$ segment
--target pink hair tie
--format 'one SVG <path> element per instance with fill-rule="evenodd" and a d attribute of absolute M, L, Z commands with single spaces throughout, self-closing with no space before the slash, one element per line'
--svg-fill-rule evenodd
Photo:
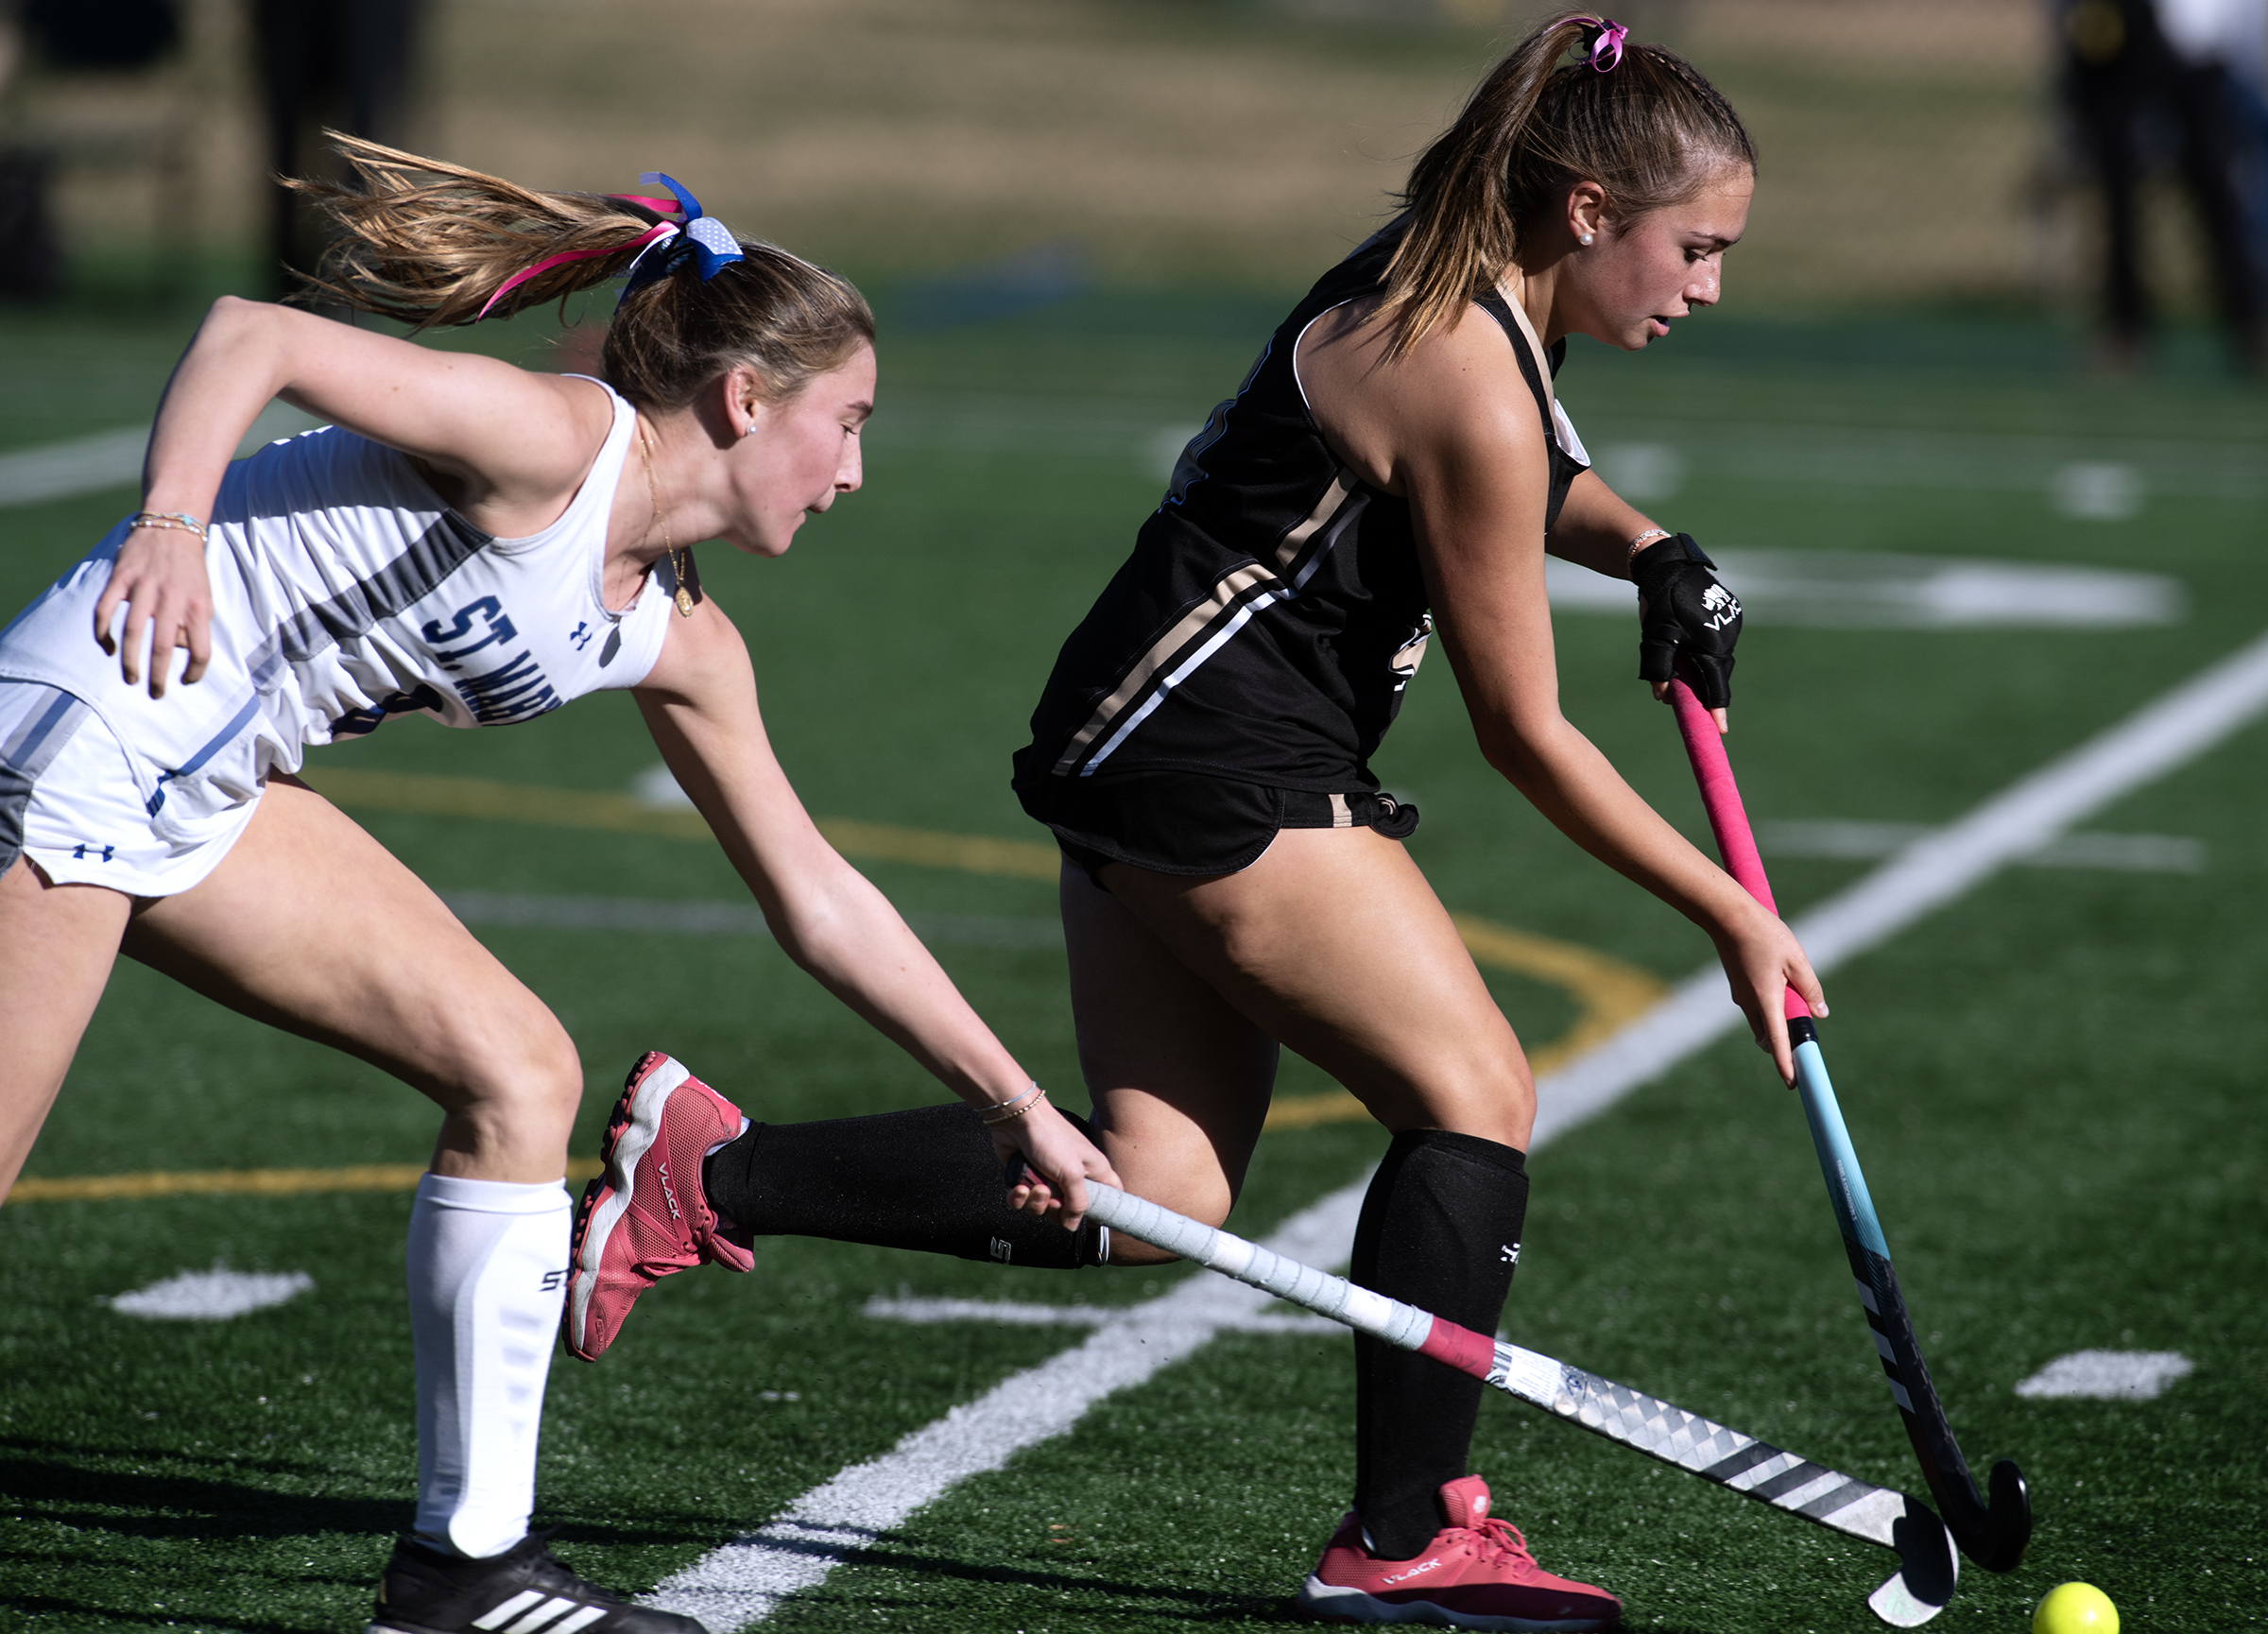
<path fill-rule="evenodd" d="M 628 244 L 609 248 L 555 254 L 514 275 L 501 285 L 484 305 L 474 321 L 484 318 L 498 301 L 512 290 L 556 267 L 576 261 L 617 254 L 632 249 L 643 249 L 661 238 L 676 235 L 680 230 L 673 223 L 661 223 Z"/>
<path fill-rule="evenodd" d="M 1583 20 L 1600 30 L 1589 47 L 1589 64 L 1595 73 L 1606 73 L 1619 66 L 1624 57 L 1627 26 L 1602 17 Z"/>
<path fill-rule="evenodd" d="M 480 321 L 506 294 L 554 267 L 576 261 L 617 254 L 631 249 L 639 249 L 641 261 L 644 250 L 660 241 L 678 235 L 684 230 L 675 223 L 662 221 L 648 229 L 647 232 L 627 244 L 612 248 L 560 253 L 550 256 L 507 280 L 484 305 L 474 321 Z M 657 213 L 673 215 L 684 213 L 685 207 L 678 198 L 655 198 L 634 195 L 610 195 L 606 198 L 630 203 Z M 655 180 L 655 176 L 642 176 L 641 181 Z"/>

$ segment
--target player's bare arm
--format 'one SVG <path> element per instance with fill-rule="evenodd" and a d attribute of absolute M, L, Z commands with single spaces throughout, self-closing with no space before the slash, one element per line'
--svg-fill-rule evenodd
<path fill-rule="evenodd" d="M 555 522 L 579 483 L 611 420 L 606 394 L 589 383 L 528 371 L 478 355 L 438 352 L 284 306 L 223 297 L 215 302 L 176 368 L 160 405 L 145 464 L 143 511 L 175 519 L 205 520 L 237 443 L 267 403 L 278 399 L 416 457 L 444 500 L 474 525 L 497 537 L 525 537 Z M 139 682 L 146 655 L 152 696 L 163 694 L 168 652 L 178 644 L 191 652 L 183 681 L 197 681 L 209 660 L 210 596 L 200 535 L 186 527 L 151 526 L 129 532 L 97 608 L 94 639 L 112 651 L 114 611 L 124 604 L 128 617 L 115 644 L 125 679 Z"/>
<path fill-rule="evenodd" d="M 635 696 L 664 759 L 752 891 L 782 947 L 805 970 L 971 1105 L 980 1108 L 1015 1103 L 1034 1081 L 973 1010 L 883 893 L 840 856 L 816 827 L 777 761 L 765 730 L 751 662 L 739 633 L 712 598 L 674 625 L 660 660 Z M 1022 1151 L 1047 1185 L 1021 1188 L 1015 1204 L 1043 1213 L 1058 1198 L 1068 1226 L 1075 1228 L 1085 1211 L 1084 1178 L 1115 1179 L 1107 1159 L 1043 1101 L 1022 1116 L 996 1127 L 1002 1157 Z"/>
<path fill-rule="evenodd" d="M 1674 906 L 1711 936 L 1758 1039 L 1766 1043 L 1785 1078 L 1794 1073 L 1778 995 L 1785 983 L 1814 999 L 1818 983 L 1791 935 L 1645 803 L 1559 710 L 1555 650 L 1543 577 L 1543 432 L 1534 416 L 1507 409 L 1523 399 L 1505 333 L 1476 307 L 1397 361 L 1385 357 L 1387 319 L 1375 316 L 1320 335 L 1301 353 L 1302 379 L 1326 437 L 1372 482 L 1408 497 L 1435 616 L 1486 757 L 1571 839 Z"/>
<path fill-rule="evenodd" d="M 1571 487 L 1557 520 L 1544 541 L 1547 554 L 1573 562 L 1611 578 L 1626 579 L 1631 576 L 1632 542 L 1650 535 L 1658 539 L 1665 532 L 1657 522 L 1621 498 L 1594 470 L 1578 475 Z"/>
<path fill-rule="evenodd" d="M 1789 984 L 1815 1005 L 1823 1002 L 1816 978 L 1793 936 L 1647 804 L 1560 710 L 1540 542 L 1533 532 L 1524 549 L 1500 520 L 1523 505 L 1539 521 L 1535 495 L 1522 495 L 1523 473 L 1463 456 L 1447 443 L 1410 461 L 1413 507 L 1419 549 L 1442 640 L 1486 758 L 1570 839 L 1673 906 L 1710 936 L 1750 1024 L 1787 1079 L 1794 1071 L 1778 994 Z"/>

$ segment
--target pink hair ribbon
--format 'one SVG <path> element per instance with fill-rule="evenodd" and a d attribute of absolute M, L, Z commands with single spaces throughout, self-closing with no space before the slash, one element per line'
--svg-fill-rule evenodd
<path fill-rule="evenodd" d="M 681 222 L 658 222 L 638 238 L 617 247 L 557 253 L 510 277 L 490 297 L 473 321 L 480 321 L 507 293 L 557 267 L 579 260 L 616 255 L 634 249 L 639 252 L 625 272 L 625 294 L 646 279 L 665 274 L 689 258 L 695 261 L 703 282 L 714 277 L 725 265 L 744 258 L 740 244 L 721 223 L 706 216 L 698 201 L 665 173 L 650 172 L 640 175 L 641 182 L 660 182 L 670 189 L 671 198 L 626 195 L 605 196 L 658 213 L 679 215 Z M 659 244 L 681 237 L 684 241 L 641 277 L 647 251 Z"/>
<path fill-rule="evenodd" d="M 513 289 L 556 267 L 579 260 L 614 255 L 632 249 L 643 249 L 662 238 L 676 235 L 681 230 L 674 224 L 665 222 L 655 225 L 640 237 L 626 245 L 555 254 L 514 275 L 504 283 L 491 296 L 476 317 L 475 323 L 485 318 L 497 301 Z"/>
<path fill-rule="evenodd" d="M 1582 20 L 1600 30 L 1589 47 L 1589 64 L 1595 73 L 1606 73 L 1619 66 L 1623 59 L 1628 27 L 1603 17 Z"/>

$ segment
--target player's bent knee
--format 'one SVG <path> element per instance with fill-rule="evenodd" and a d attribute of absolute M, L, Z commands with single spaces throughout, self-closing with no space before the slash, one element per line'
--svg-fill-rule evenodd
<path fill-rule="evenodd" d="M 1537 1104 L 1533 1077 L 1523 1070 L 1478 1071 L 1411 1087 L 1404 1095 L 1367 1098 L 1374 1115 L 1391 1131 L 1434 1128 L 1469 1135 L 1524 1149 L 1534 1124 Z"/>
<path fill-rule="evenodd" d="M 568 1036 L 554 1023 L 550 1029 L 535 1029 L 533 1035 L 482 1050 L 465 1067 L 459 1096 L 462 1111 L 485 1124 L 529 1133 L 567 1128 L 580 1109 L 584 1080 L 578 1057 Z"/>
<path fill-rule="evenodd" d="M 541 1051 L 531 1052 L 519 1079 L 519 1096 L 527 1117 L 547 1126 L 570 1126 L 580 1108 L 584 1086 L 579 1058 L 562 1031 L 555 1041 Z"/>

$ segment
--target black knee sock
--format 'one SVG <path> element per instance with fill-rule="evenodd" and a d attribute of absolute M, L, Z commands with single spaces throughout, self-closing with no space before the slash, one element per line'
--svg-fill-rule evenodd
<path fill-rule="evenodd" d="M 1522 1152 L 1481 1138 L 1423 1129 L 1397 1135 L 1365 1198 L 1351 1257 L 1351 1281 L 1488 1335 L 1496 1332 L 1517 1258 L 1528 1190 Z M 1422 1551 L 1445 1522 L 1435 1500 L 1440 1485 L 1469 1473 L 1466 1462 L 1484 1384 L 1425 1357 L 1357 1334 L 1357 1473 L 1355 1505 L 1378 1557 L 1406 1560 Z"/>
<path fill-rule="evenodd" d="M 895 1113 L 782 1126 L 756 1124 L 707 1160 L 702 1173 L 706 1195 L 738 1236 L 800 1235 L 923 1251 L 1023 1266 L 1065 1268 L 1105 1263 L 1107 1236 L 1091 1221 L 1070 1233 L 1053 1217 L 1042 1219 L 1006 1208 L 1006 1175 L 987 1131 L 968 1107 L 941 1105 Z M 1091 1132 L 1083 1119 L 1065 1113 L 1083 1133 Z"/>

